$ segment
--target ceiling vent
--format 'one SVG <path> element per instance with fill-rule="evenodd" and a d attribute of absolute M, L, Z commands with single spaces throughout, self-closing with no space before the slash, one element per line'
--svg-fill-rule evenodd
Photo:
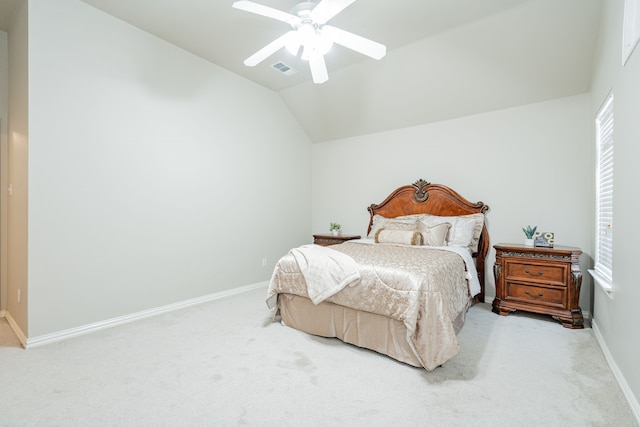
<path fill-rule="evenodd" d="M 295 74 L 297 71 L 286 64 L 282 62 L 278 62 L 272 65 L 272 67 L 278 71 L 288 76 Z"/>

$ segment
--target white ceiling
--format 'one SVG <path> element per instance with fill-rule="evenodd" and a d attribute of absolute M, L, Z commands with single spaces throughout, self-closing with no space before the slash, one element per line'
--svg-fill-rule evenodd
<path fill-rule="evenodd" d="M 329 81 L 321 85 L 313 85 L 307 64 L 282 50 L 254 68 L 244 66 L 243 60 L 289 29 L 285 23 L 232 8 L 233 0 L 81 0 L 86 3 L 278 93 L 313 141 L 319 142 L 416 125 L 588 92 L 590 86 L 593 53 L 597 37 L 602 0 L 358 0 L 329 22 L 333 25 L 384 44 L 388 49 L 386 57 L 377 61 L 336 45 L 326 57 Z M 289 12 L 299 0 L 253 0 Z M 292 76 L 286 76 L 272 69 L 271 65 L 279 60 L 299 71 Z M 7 25 L 3 16 L 16 0 L 0 0 L 0 25 Z"/>

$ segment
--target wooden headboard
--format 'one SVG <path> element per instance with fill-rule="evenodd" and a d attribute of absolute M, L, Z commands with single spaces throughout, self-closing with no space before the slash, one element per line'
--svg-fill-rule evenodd
<path fill-rule="evenodd" d="M 399 216 L 415 214 L 428 214 L 442 216 L 455 216 L 479 213 L 485 214 L 490 208 L 482 202 L 471 203 L 449 187 L 438 184 L 432 184 L 424 180 L 420 179 L 413 184 L 400 187 L 395 190 L 381 204 L 373 204 L 368 207 L 370 218 L 367 234 L 371 231 L 374 215 L 380 215 L 389 218 L 394 218 Z M 489 247 L 489 237 L 485 223 L 480 238 L 477 252 L 472 255 L 476 261 L 476 267 L 482 291 L 475 297 L 480 302 L 484 302 L 485 282 L 485 260 Z"/>

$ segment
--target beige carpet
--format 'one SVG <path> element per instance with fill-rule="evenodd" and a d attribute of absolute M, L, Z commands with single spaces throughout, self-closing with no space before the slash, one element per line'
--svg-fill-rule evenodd
<path fill-rule="evenodd" d="M 472 307 L 459 337 L 461 353 L 443 367 L 431 372 L 405 365 L 378 354 L 330 339 L 311 336 L 272 322 L 264 301 L 267 289 L 260 289 L 46 346 L 26 350 L 20 349 L 5 320 L 0 318 L 0 425 L 5 426 L 308 426 L 635 426 L 633 415 L 606 362 L 591 329 L 568 330 L 546 317 L 516 313 L 504 318 L 491 313 L 489 303 Z"/>

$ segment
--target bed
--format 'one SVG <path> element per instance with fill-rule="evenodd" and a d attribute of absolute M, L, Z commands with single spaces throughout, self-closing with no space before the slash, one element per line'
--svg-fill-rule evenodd
<path fill-rule="evenodd" d="M 476 302 L 484 302 L 485 259 L 490 244 L 484 216 L 489 207 L 481 202 L 471 203 L 449 187 L 420 179 L 413 184 L 396 188 L 382 203 L 369 205 L 368 209 L 370 216 L 366 238 L 328 247 L 305 245 L 293 249 L 279 260 L 275 267 L 268 289 L 267 304 L 284 325 L 318 336 L 337 338 L 347 343 L 379 352 L 401 362 L 430 371 L 450 360 L 460 351 L 456 336 L 464 323 L 469 307 Z"/>

